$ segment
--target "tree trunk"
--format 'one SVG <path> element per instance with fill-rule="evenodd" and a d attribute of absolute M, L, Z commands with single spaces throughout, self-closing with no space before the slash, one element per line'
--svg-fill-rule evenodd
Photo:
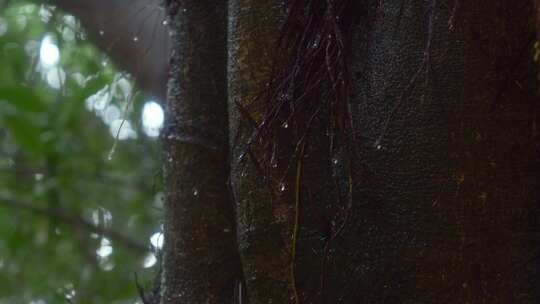
<path fill-rule="evenodd" d="M 538 71 L 538 81 L 540 84 L 540 0 L 536 0 L 534 1 L 536 14 L 535 13 L 536 19 L 536 41 L 534 45 L 534 51 L 535 49 L 534 58 L 539 68 Z"/>
<path fill-rule="evenodd" d="M 267 303 L 291 303 L 295 297 L 295 289 L 291 266 L 292 206 L 292 192 L 275 180 L 276 176 L 262 168 L 251 155 L 246 155 L 246 146 L 254 126 L 248 121 L 242 111 L 248 111 L 249 115 L 261 119 L 263 106 L 258 98 L 264 90 L 271 74 L 275 45 L 281 22 L 281 8 L 273 0 L 230 0 L 229 5 L 229 100 L 232 154 L 231 163 L 231 183 L 236 203 L 239 247 L 250 304 Z"/>
<path fill-rule="evenodd" d="M 354 105 L 357 129 L 364 141 L 361 148 L 368 177 L 356 190 L 355 220 L 343 242 L 348 245 L 349 265 L 354 265 L 356 271 L 344 272 L 343 303 L 521 303 L 535 303 L 539 301 L 537 290 L 539 248 L 538 161 L 538 106 L 536 94 L 535 69 L 531 53 L 534 35 L 532 3 L 508 1 L 432 1 L 384 2 L 380 15 L 374 16 L 368 35 L 358 38 L 354 70 L 356 78 Z"/>
<path fill-rule="evenodd" d="M 233 143 L 233 175 L 238 212 L 240 249 L 251 302 L 259 303 L 375 303 L 536 303 L 539 297 L 534 286 L 539 267 L 538 184 L 539 175 L 535 68 L 531 51 L 534 35 L 532 3 L 515 4 L 510 1 L 442 2 L 431 0 L 393 3 L 374 1 L 369 7 L 372 15 L 358 27 L 352 66 L 355 77 L 352 106 L 362 161 L 355 166 L 356 175 L 363 177 L 355 182 L 353 205 L 342 233 L 332 240 L 326 226 L 335 225 L 331 212 L 335 207 L 335 188 L 329 180 L 332 175 L 345 180 L 340 168 L 329 169 L 324 134 L 315 134 L 302 182 L 302 199 L 299 210 L 294 209 L 294 183 L 287 179 L 290 191 L 268 190 L 253 162 L 240 160 L 248 139 L 240 130 L 250 126 L 241 112 L 247 108 L 253 117 L 260 119 L 262 105 L 250 105 L 264 85 L 272 68 L 270 36 L 278 21 L 267 21 L 272 14 L 257 14 L 259 5 L 234 0 L 231 11 L 229 74 L 231 129 L 241 134 Z M 301 216 L 296 257 L 291 254 L 290 237 L 296 210 Z M 272 172 L 261 175 L 273 179 Z M 293 266 L 296 272 L 287 277 Z"/>
<path fill-rule="evenodd" d="M 225 1 L 197 0 L 187 1 L 170 1 L 167 8 L 170 18 L 172 49 L 168 90 L 168 115 L 163 136 L 165 150 L 166 196 L 162 304 L 181 303 L 229 303 L 233 301 L 235 286 L 242 277 L 236 243 L 233 207 L 229 194 L 227 184 L 229 174 L 228 145 L 227 100 L 226 49 L 227 5 Z"/>

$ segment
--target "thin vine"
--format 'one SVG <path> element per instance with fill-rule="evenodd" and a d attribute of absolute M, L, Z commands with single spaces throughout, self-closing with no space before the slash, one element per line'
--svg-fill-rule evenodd
<path fill-rule="evenodd" d="M 353 160 L 356 156 L 355 150 L 356 142 L 350 107 L 350 90 L 351 76 L 349 68 L 352 53 L 351 46 L 359 23 L 364 16 L 366 4 L 357 0 L 288 0 L 284 2 L 285 16 L 274 53 L 276 57 L 270 79 L 264 91 L 251 103 L 245 106 L 236 104 L 243 119 L 243 126 L 251 129 L 244 152 L 240 155 L 240 162 L 248 155 L 258 172 L 267 178 L 268 187 L 275 189 L 276 183 L 280 188 L 288 176 L 294 176 L 293 233 L 291 244 L 291 256 L 290 275 L 296 303 L 299 301 L 295 281 L 296 246 L 299 230 L 303 164 L 307 146 L 316 144 L 312 139 L 312 130 L 315 125 L 326 133 L 329 153 L 327 161 L 332 168 L 337 158 L 341 158 L 348 168 L 345 173 L 349 177 L 333 174 L 336 196 L 336 204 L 339 208 L 333 216 L 336 227 L 331 229 L 330 236 L 325 240 L 321 271 L 324 275 L 326 262 L 331 244 L 344 230 L 352 204 Z M 341 193 L 339 185 L 343 176 L 349 183 L 348 191 Z M 262 118 L 258 121 L 251 113 L 262 113 Z M 292 173 L 296 167 L 296 174 Z"/>

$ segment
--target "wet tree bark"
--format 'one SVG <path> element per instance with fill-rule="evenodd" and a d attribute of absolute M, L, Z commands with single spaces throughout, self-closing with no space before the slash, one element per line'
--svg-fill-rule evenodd
<path fill-rule="evenodd" d="M 361 163 L 355 168 L 363 178 L 355 183 L 353 206 L 348 223 L 342 234 L 323 250 L 329 236 L 324 227 L 331 218 L 325 213 L 335 203 L 333 196 L 320 190 L 324 184 L 332 192 L 323 175 L 339 174 L 339 169 L 329 170 L 324 148 L 314 149 L 308 156 L 317 160 L 318 166 L 310 166 L 303 182 L 304 188 L 319 190 L 318 195 L 304 195 L 300 210 L 302 216 L 295 276 L 287 281 L 290 244 L 286 239 L 294 214 L 292 197 L 282 192 L 283 203 L 276 202 L 257 179 L 258 172 L 249 165 L 234 165 L 242 152 L 242 145 L 233 141 L 233 175 L 237 198 L 240 244 L 250 299 L 256 303 L 267 303 L 276 299 L 286 303 L 370 303 L 536 303 L 540 297 L 534 285 L 539 269 L 540 247 L 539 204 L 538 110 L 533 52 L 534 32 L 532 3 L 516 5 L 510 1 L 445 2 L 433 1 L 387 2 L 373 1 L 370 8 L 373 16 L 359 27 L 352 64 L 355 77 L 352 105 L 361 153 Z M 253 99 L 257 88 L 265 81 L 270 67 L 265 52 L 257 48 L 269 40 L 260 31 L 266 23 L 245 2 L 230 11 L 245 12 L 257 20 L 256 36 L 243 32 L 242 22 L 249 24 L 248 18 L 232 14 L 229 73 L 231 121 L 232 130 L 242 129 L 242 115 L 233 107 Z M 280 223 L 271 217 L 277 213 L 274 208 L 286 210 Z M 265 283 L 261 276 L 270 277 L 281 285 Z M 321 212 L 326 220 L 318 228 L 315 224 Z M 317 134 L 315 144 L 324 143 L 324 135 Z M 274 291 L 280 288 L 284 297 L 279 299 Z M 240 137 L 238 141 L 245 144 L 248 138 Z"/>
<path fill-rule="evenodd" d="M 294 284 L 291 273 L 292 193 L 288 187 L 276 180 L 276 176 L 269 172 L 254 160 L 253 155 L 246 155 L 246 146 L 254 127 L 241 111 L 245 111 L 256 120 L 262 117 L 263 105 L 256 99 L 264 92 L 271 73 L 276 40 L 279 33 L 282 12 L 276 1 L 268 0 L 230 0 L 229 5 L 229 39 L 228 43 L 229 53 L 229 100 L 232 156 L 231 161 L 231 187 L 236 201 L 239 248 L 249 300 L 251 304 L 264 303 L 292 303 L 295 297 Z"/>
<path fill-rule="evenodd" d="M 374 16 L 368 35 L 358 37 L 355 64 L 356 83 L 354 105 L 357 128 L 364 140 L 361 150 L 369 176 L 357 190 L 355 222 L 342 242 L 347 243 L 350 264 L 357 270 L 342 278 L 345 285 L 342 294 L 343 303 L 354 303 L 360 300 L 365 303 L 537 303 L 540 295 L 534 285 L 538 278 L 540 251 L 539 201 L 538 104 L 532 49 L 534 38 L 534 16 L 532 2 L 494 1 L 430 1 L 384 2 L 381 15 Z M 362 199 L 367 204 L 360 208 Z"/>
<path fill-rule="evenodd" d="M 235 286 L 242 277 L 236 243 L 233 207 L 229 194 L 227 184 L 229 174 L 228 145 L 226 51 L 227 8 L 226 1 L 185 0 L 181 1 L 168 1 L 167 7 L 171 31 L 172 49 L 168 90 L 168 115 L 163 136 L 165 152 L 166 193 L 165 232 L 162 295 L 162 304 L 185 303 L 229 303 L 233 301 Z"/>
<path fill-rule="evenodd" d="M 318 193 L 303 190 L 300 211 L 302 215 L 297 257 L 291 251 L 294 216 L 294 180 L 286 179 L 284 185 L 277 183 L 272 172 L 261 172 L 249 156 L 243 159 L 250 127 L 242 111 L 247 109 L 252 117 L 260 118 L 262 105 L 251 103 L 264 88 L 272 69 L 272 48 L 280 21 L 279 9 L 271 2 L 236 0 L 229 4 L 229 112 L 232 154 L 232 189 L 236 201 L 239 248 L 250 303 L 535 303 L 539 299 L 533 282 L 538 275 L 539 237 L 537 116 L 535 69 L 532 61 L 533 13 L 531 4 L 514 5 L 510 2 L 414 1 L 393 3 L 373 1 L 369 10 L 374 13 L 358 30 L 355 52 L 350 64 L 354 67 L 353 109 L 362 162 L 355 168 L 364 177 L 355 183 L 353 206 L 344 231 L 328 245 L 327 225 L 335 225 L 327 214 L 335 202 L 330 193 L 322 193 L 325 176 L 339 174 L 339 168 L 328 169 L 328 150 L 315 148 L 308 156 L 312 159 L 302 189 L 316 189 Z M 319 134 L 315 143 L 324 144 L 324 135 Z"/>
<path fill-rule="evenodd" d="M 537 64 L 539 68 L 538 69 L 538 81 L 540 85 L 540 32 L 540 0 L 536 0 L 534 1 L 536 14 L 535 13 L 536 19 L 536 34 L 535 52 L 534 57 Z"/>

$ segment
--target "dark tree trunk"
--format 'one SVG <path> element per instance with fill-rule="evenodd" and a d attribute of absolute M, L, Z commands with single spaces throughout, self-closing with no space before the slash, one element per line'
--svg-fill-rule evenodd
<path fill-rule="evenodd" d="M 537 291 L 539 249 L 538 142 L 538 104 L 532 49 L 534 40 L 533 9 L 531 2 L 499 1 L 431 1 L 384 2 L 380 16 L 374 16 L 368 34 L 358 39 L 354 70 L 356 77 L 354 107 L 358 133 L 364 139 L 361 148 L 368 177 L 356 188 L 355 219 L 343 241 L 351 264 L 357 269 L 344 277 L 343 303 L 516 303 L 536 303 L 540 300 Z"/>
<path fill-rule="evenodd" d="M 534 1 L 536 14 L 535 13 L 536 21 L 536 41 L 534 45 L 534 51 L 535 51 L 534 55 L 534 59 L 536 62 L 538 67 L 540 67 L 540 1 L 536 0 Z M 538 70 L 538 81 L 540 84 L 540 68 Z"/>
<path fill-rule="evenodd" d="M 165 150 L 166 194 L 165 231 L 162 296 L 162 304 L 185 303 L 229 303 L 233 301 L 235 286 L 242 277 L 236 243 L 233 209 L 227 186 L 229 173 L 228 156 L 228 145 L 226 51 L 227 5 L 225 1 L 193 0 L 189 1 L 169 1 L 167 9 L 170 15 L 172 49 L 168 90 L 168 115 L 163 136 Z"/>
<path fill-rule="evenodd" d="M 239 239 L 250 300 L 255 303 L 295 303 L 295 289 L 299 303 L 535 303 L 539 300 L 534 283 L 538 276 L 539 228 L 537 104 L 535 74 L 532 50 L 534 39 L 533 8 L 531 3 L 516 4 L 511 1 L 430 1 L 374 2 L 368 10 L 373 14 L 359 26 L 352 61 L 354 80 L 352 105 L 361 161 L 355 167 L 356 175 L 353 204 L 344 230 L 333 240 L 328 228 L 341 218 L 332 216 L 336 201 L 331 175 L 344 179 L 339 165 L 330 170 L 324 133 L 313 135 L 302 183 L 302 199 L 299 211 L 301 224 L 296 257 L 291 256 L 291 243 L 286 236 L 292 234 L 295 209 L 293 193 L 268 190 L 249 159 L 243 167 L 239 161 L 247 136 L 233 143 L 233 170 L 239 219 Z M 244 127 L 240 104 L 245 107 L 267 81 L 272 62 L 265 51 L 271 48 L 267 36 L 279 23 L 279 16 L 270 22 L 257 12 L 256 5 L 241 2 L 233 4 L 229 72 L 231 125 L 234 132 Z M 294 262 L 295 271 L 292 277 L 286 277 Z M 280 208 L 284 211 L 279 222 L 275 216 Z M 259 119 L 261 114 L 254 110 L 251 115 Z"/>
<path fill-rule="evenodd" d="M 229 99 L 232 155 L 231 164 L 231 178 L 232 190 L 236 201 L 239 247 L 250 304 L 267 303 L 290 303 L 295 297 L 294 284 L 291 271 L 292 201 L 292 192 L 286 189 L 281 190 L 278 182 L 274 181 L 275 176 L 261 168 L 250 155 L 245 155 L 247 142 L 254 127 L 242 113 L 242 108 L 254 117 L 261 118 L 263 105 L 256 101 L 265 89 L 271 73 L 276 40 L 279 32 L 282 9 L 274 0 L 230 0 L 229 5 Z"/>

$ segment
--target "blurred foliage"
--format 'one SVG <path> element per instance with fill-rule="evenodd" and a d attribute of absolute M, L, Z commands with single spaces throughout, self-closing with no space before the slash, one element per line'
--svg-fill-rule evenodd
<path fill-rule="evenodd" d="M 52 8 L 17 0 L 0 6 L 0 304 L 33 303 L 138 303 L 134 274 L 138 274 L 141 281 L 150 282 L 158 266 L 149 267 L 151 251 L 150 237 L 160 229 L 161 207 L 160 191 L 161 185 L 159 163 L 160 155 L 158 141 L 145 135 L 141 126 L 141 111 L 144 101 L 137 95 L 129 76 L 118 72 L 104 55 L 88 42 L 76 19 Z M 59 63 L 45 69 L 40 61 L 40 49 L 47 38 L 60 50 Z M 111 160 L 107 157 L 114 143 L 119 119 L 125 115 L 127 120 Z M 130 108 L 125 114 L 126 103 L 132 99 Z"/>

